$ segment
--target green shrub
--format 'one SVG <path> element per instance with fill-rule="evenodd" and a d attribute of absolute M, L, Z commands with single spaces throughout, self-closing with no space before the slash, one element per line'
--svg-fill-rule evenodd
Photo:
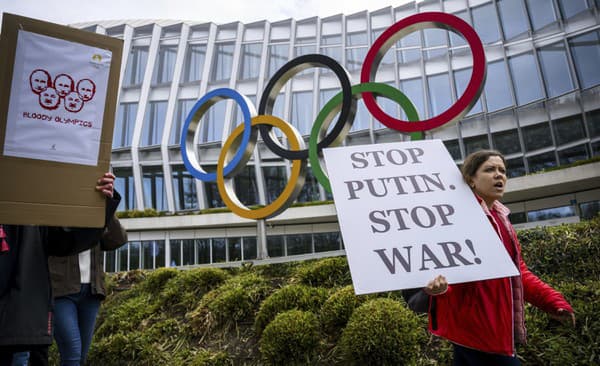
<path fill-rule="evenodd" d="M 93 342 L 89 355 L 89 363 L 96 365 L 112 365 L 116 366 L 125 365 L 142 365 L 153 366 L 158 364 L 169 365 L 169 354 L 161 350 L 154 341 L 144 332 L 135 331 L 133 332 L 112 334 L 98 339 Z"/>
<path fill-rule="evenodd" d="M 518 233 L 521 244 L 524 259 L 531 271 L 539 275 L 544 274 L 560 279 L 567 279 L 576 281 L 582 278 L 600 278 L 600 261 L 592 259 L 600 257 L 600 217 L 596 219 L 573 224 L 524 230 Z"/>
<path fill-rule="evenodd" d="M 425 338 L 425 333 L 416 315 L 409 310 L 399 302 L 391 299 L 379 298 L 367 302 L 355 310 L 342 334 L 341 338 L 338 344 L 340 354 L 346 365 L 410 365 L 414 364 L 420 354 L 421 344 Z"/>
<path fill-rule="evenodd" d="M 234 364 L 229 358 L 226 352 L 221 351 L 219 352 L 211 352 L 207 350 L 202 350 L 196 354 L 189 363 L 189 366 L 230 366 Z"/>
<path fill-rule="evenodd" d="M 159 315 L 155 313 L 155 307 L 151 294 L 143 293 L 138 296 L 133 296 L 119 304 L 111 308 L 110 311 L 106 310 L 102 312 L 99 318 L 96 333 L 98 337 L 108 336 L 117 332 L 126 332 L 133 331 L 139 328 L 143 320 L 147 322 L 154 317 Z"/>
<path fill-rule="evenodd" d="M 304 263 L 299 266 L 296 270 L 294 277 L 299 283 L 317 287 L 338 287 L 352 284 L 349 269 L 346 257 L 332 257 Z"/>
<path fill-rule="evenodd" d="M 568 324 L 563 324 L 553 319 L 542 311 L 532 306 L 527 306 L 526 319 L 526 324 L 528 332 L 528 344 L 522 347 L 518 351 L 519 356 L 523 359 L 523 364 L 532 365 L 600 365 L 600 322 L 597 317 L 600 312 L 600 280 L 586 280 L 581 283 L 569 281 L 561 282 L 551 279 L 546 279 L 558 290 L 562 292 L 574 309 L 576 316 L 576 324 L 575 328 Z"/>
<path fill-rule="evenodd" d="M 177 276 L 180 271 L 174 268 L 166 268 L 160 268 L 150 272 L 146 277 L 145 281 L 140 284 L 144 291 L 148 292 L 154 295 L 158 295 L 163 289 L 166 283 L 172 278 Z"/>
<path fill-rule="evenodd" d="M 308 365 L 312 364 L 317 352 L 320 340 L 319 333 L 319 324 L 317 318 L 313 313 L 297 310 L 291 310 L 277 315 L 274 320 L 267 325 L 261 337 L 259 347 L 263 360 L 270 365 L 297 365 L 304 364 Z"/>
<path fill-rule="evenodd" d="M 289 310 L 296 309 L 310 311 L 317 313 L 322 305 L 328 298 L 328 289 L 310 287 L 305 285 L 289 285 L 278 290 L 272 294 L 261 304 L 260 309 L 256 316 L 255 323 L 255 329 L 258 334 L 274 319 L 277 314 Z"/>
<path fill-rule="evenodd" d="M 189 311 L 195 307 L 206 293 L 215 288 L 225 281 L 229 276 L 224 270 L 215 268 L 200 268 L 190 270 L 180 271 L 178 275 L 168 280 L 159 296 L 158 303 L 165 309 L 169 311 L 181 311 L 185 312 Z"/>
<path fill-rule="evenodd" d="M 270 287 L 267 281 L 259 275 L 252 273 L 246 273 L 227 280 L 224 284 L 205 295 L 202 299 L 197 309 L 189 316 L 192 322 L 193 327 L 198 329 L 211 328 L 214 326 L 229 326 L 254 315 L 260 303 L 269 293 Z"/>
<path fill-rule="evenodd" d="M 353 286 L 352 285 L 341 288 L 329 297 L 322 307 L 320 317 L 321 323 L 325 331 L 335 334 L 348 324 L 347 323 L 355 309 L 367 300 L 370 297 L 364 296 L 359 296 L 355 295 Z"/>

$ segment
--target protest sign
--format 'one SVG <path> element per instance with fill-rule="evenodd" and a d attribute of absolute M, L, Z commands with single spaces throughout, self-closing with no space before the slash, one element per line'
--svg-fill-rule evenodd
<path fill-rule="evenodd" d="M 423 287 L 439 274 L 444 275 L 450 284 L 518 275 L 518 271 L 469 187 L 464 182 L 456 165 L 440 140 L 423 140 L 419 141 L 324 149 L 324 155 L 355 290 L 357 294 Z"/>
<path fill-rule="evenodd" d="M 99 227 L 104 225 L 104 198 L 93 189 L 97 179 L 109 169 L 122 47 L 121 40 L 85 31 L 10 14 L 4 14 L 0 42 L 0 86 L 4 92 L 0 96 L 0 167 L 3 182 L 0 191 L 0 222 L 7 224 L 26 224 Z"/>

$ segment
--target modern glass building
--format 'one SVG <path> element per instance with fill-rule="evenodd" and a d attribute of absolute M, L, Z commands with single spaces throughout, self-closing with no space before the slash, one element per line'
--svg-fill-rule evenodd
<path fill-rule="evenodd" d="M 221 87 L 232 87 L 256 103 L 269 79 L 285 62 L 303 54 L 318 53 L 330 56 L 347 68 L 356 84 L 366 52 L 381 33 L 396 21 L 420 12 L 441 11 L 454 14 L 472 25 L 484 43 L 487 62 L 487 83 L 473 110 L 460 122 L 426 133 L 426 138 L 441 139 L 458 165 L 473 150 L 492 147 L 504 153 L 508 159 L 509 187 L 505 201 L 513 212 L 513 223 L 524 226 L 576 221 L 596 215 L 600 207 L 600 161 L 573 167 L 572 163 L 588 160 L 600 155 L 600 0 L 430 0 L 358 13 L 270 22 L 216 24 L 209 22 L 149 21 L 114 21 L 79 24 L 73 26 L 125 40 L 112 155 L 112 169 L 118 178 L 117 187 L 124 197 L 120 210 L 142 210 L 150 208 L 168 213 L 162 217 L 124 219 L 131 242 L 115 253 L 107 254 L 105 265 L 108 271 L 202 264 L 219 265 L 258 259 L 257 224 L 227 212 L 194 214 L 205 209 L 225 207 L 215 184 L 196 181 L 184 168 L 178 143 L 186 116 L 195 102 L 209 91 Z M 469 47 L 461 37 L 445 30 L 429 29 L 412 33 L 398 41 L 383 58 L 376 79 L 402 90 L 413 102 L 423 120 L 446 110 L 463 92 L 471 75 L 472 61 Z M 268 261 L 341 254 L 343 248 L 333 204 L 291 208 L 267 223 Z M 273 114 L 291 123 L 307 138 L 316 115 L 327 100 L 341 90 L 337 77 L 327 69 L 307 69 L 288 82 L 275 102 Z M 277 198 L 287 181 L 290 164 L 259 143 L 250 163 L 234 180 L 238 196 L 245 205 L 267 204 Z M 198 139 L 198 158 L 205 169 L 214 171 L 222 143 L 239 122 L 240 112 L 234 102 L 216 102 L 201 123 Z M 352 145 L 407 140 L 411 138 L 382 126 L 359 101 L 356 120 L 345 143 Z M 325 201 L 331 199 L 309 171 L 298 202 Z M 388 114 L 402 116 L 400 107 L 389 101 L 379 103 Z"/>

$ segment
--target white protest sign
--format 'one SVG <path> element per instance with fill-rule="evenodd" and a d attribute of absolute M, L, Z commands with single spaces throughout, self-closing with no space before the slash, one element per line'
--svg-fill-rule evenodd
<path fill-rule="evenodd" d="M 323 149 L 355 291 L 359 294 L 423 287 L 439 274 L 445 275 L 450 284 L 518 275 L 518 271 L 469 187 L 464 182 L 456 165 L 440 140 L 419 141 Z"/>
<path fill-rule="evenodd" d="M 3 155 L 10 156 L 95 166 L 97 165 L 110 66 L 112 53 L 107 50 L 21 30 L 18 35 Z"/>

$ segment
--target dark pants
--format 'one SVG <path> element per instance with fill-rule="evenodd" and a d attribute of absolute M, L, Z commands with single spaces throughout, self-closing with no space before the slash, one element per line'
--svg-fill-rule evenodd
<path fill-rule="evenodd" d="M 48 345 L 42 345 L 28 346 L 24 345 L 22 346 L 0 346 L 0 366 L 11 366 L 13 359 L 13 354 L 18 352 L 29 351 L 30 355 L 29 360 L 29 366 L 48 366 Z"/>
<path fill-rule="evenodd" d="M 453 344 L 454 350 L 453 366 L 519 366 L 520 362 L 516 356 L 513 357 L 488 353 L 479 351 Z"/>
<path fill-rule="evenodd" d="M 80 292 L 76 294 L 55 298 L 54 321 L 54 336 L 57 343 L 60 355 L 61 365 L 83 365 L 85 361 L 92 339 L 96 317 L 100 306 L 101 301 L 99 297 L 92 294 L 90 284 L 82 284 Z"/>

